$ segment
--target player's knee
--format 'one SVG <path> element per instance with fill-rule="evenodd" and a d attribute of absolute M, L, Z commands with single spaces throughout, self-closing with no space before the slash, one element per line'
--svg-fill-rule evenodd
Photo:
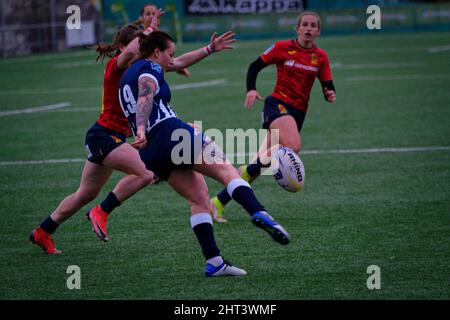
<path fill-rule="evenodd" d="M 97 197 L 98 193 L 99 192 L 95 192 L 87 190 L 78 190 L 77 193 L 77 198 L 80 203 L 86 204 L 92 201 Z"/>
<path fill-rule="evenodd" d="M 141 176 L 141 178 L 143 185 L 147 185 L 153 182 L 155 175 L 150 171 L 146 171 L 146 173 L 145 174 Z"/>

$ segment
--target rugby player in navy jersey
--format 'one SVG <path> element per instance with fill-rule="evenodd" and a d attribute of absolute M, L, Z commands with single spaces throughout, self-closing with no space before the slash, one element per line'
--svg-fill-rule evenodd
<path fill-rule="evenodd" d="M 316 13 L 309 11 L 299 15 L 296 27 L 297 39 L 276 42 L 251 64 L 247 73 L 247 93 L 244 104 L 246 108 L 251 108 L 257 99 L 263 100 L 256 88 L 256 79 L 259 72 L 268 65 L 276 64 L 277 70 L 277 78 L 274 91 L 265 99 L 263 113 L 263 128 L 268 129 L 268 133 L 258 152 L 256 159 L 251 165 L 240 167 L 241 177 L 250 183 L 256 179 L 261 173 L 261 168 L 270 166 L 271 155 L 277 146 L 270 146 L 271 137 L 270 130 L 278 130 L 279 136 L 279 144 L 289 148 L 298 153 L 301 147 L 301 138 L 300 133 L 306 114 L 311 90 L 316 77 L 321 83 L 326 102 L 334 103 L 336 99 L 336 91 L 332 79 L 332 75 L 328 58 L 326 52 L 316 46 L 315 39 L 320 33 L 321 22 L 319 17 Z M 226 222 L 223 216 L 225 205 L 232 200 L 225 188 L 215 197 L 211 199 L 211 204 L 214 220 L 218 222 Z"/>
<path fill-rule="evenodd" d="M 208 176 L 224 184 L 230 196 L 250 214 L 253 223 L 269 233 L 274 240 L 281 244 L 289 244 L 289 235 L 267 212 L 255 196 L 249 184 L 239 176 L 238 172 L 231 164 L 223 161 L 220 150 L 212 141 L 189 125 L 178 118 L 170 104 L 171 92 L 163 74 L 174 65 L 175 43 L 167 33 L 156 31 L 147 36 L 142 35 L 140 44 L 141 60 L 134 62 L 124 74 L 120 82 L 120 101 L 122 108 L 130 123 L 137 142 L 144 146 L 140 151 L 140 155 L 147 168 L 169 184 L 175 191 L 188 200 L 191 211 L 190 223 L 200 245 L 206 261 L 205 276 L 237 276 L 246 275 L 245 271 L 233 266 L 223 259 L 214 238 L 208 191 L 203 175 Z M 182 150 L 182 161 L 174 158 L 173 150 L 181 144 L 188 147 Z M 218 49 L 213 46 L 197 50 L 199 56 L 206 56 Z M 210 161 L 203 161 L 205 148 L 211 150 L 211 145 L 216 152 Z"/>
<path fill-rule="evenodd" d="M 101 44 L 96 47 L 98 54 L 97 60 L 103 59 L 107 56 L 111 58 L 106 65 L 103 82 L 102 107 L 101 112 L 97 120 L 87 133 L 85 144 L 88 153 L 88 157 L 83 170 L 78 190 L 61 201 L 57 208 L 34 229 L 29 238 L 31 242 L 41 247 L 46 254 L 58 254 L 62 252 L 56 248 L 52 236 L 58 227 L 85 205 L 96 198 L 98 194 L 111 175 L 114 169 L 128 174 L 120 180 L 114 190 L 108 194 L 107 201 L 103 202 L 104 208 L 108 212 L 108 205 L 113 202 L 116 206 L 153 181 L 155 175 L 146 169 L 139 157 L 138 151 L 125 141 L 130 130 L 128 122 L 121 110 L 117 93 L 120 79 L 125 70 L 138 53 L 139 48 L 137 35 L 142 32 L 136 25 L 127 25 L 116 33 L 113 44 Z M 106 225 L 107 213 L 100 212 L 90 219 L 97 234 L 101 233 L 101 226 Z M 150 33 L 157 27 L 157 20 L 163 12 L 159 9 L 153 20 L 152 27 L 143 32 Z M 128 188 L 120 188 L 124 184 Z"/>

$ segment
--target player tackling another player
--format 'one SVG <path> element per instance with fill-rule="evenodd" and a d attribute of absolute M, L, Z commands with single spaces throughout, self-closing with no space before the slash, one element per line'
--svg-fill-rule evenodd
<path fill-rule="evenodd" d="M 262 128 L 268 129 L 268 133 L 258 152 L 255 161 L 249 165 L 240 167 L 241 177 L 250 183 L 260 175 L 262 168 L 270 166 L 270 160 L 274 150 L 277 146 L 270 145 L 271 137 L 271 130 L 278 130 L 280 145 L 289 148 L 298 153 L 301 148 L 301 138 L 300 133 L 306 114 L 311 90 L 316 77 L 320 80 L 326 101 L 334 103 L 336 99 L 336 91 L 333 83 L 330 65 L 327 54 L 315 44 L 315 39 L 320 35 L 321 25 L 320 17 L 316 13 L 308 11 L 299 15 L 296 27 L 297 39 L 278 41 L 268 49 L 249 66 L 247 74 L 247 93 L 244 104 L 246 108 L 251 108 L 257 100 L 264 100 L 256 89 L 256 79 L 259 72 L 268 65 L 276 64 L 277 70 L 277 78 L 274 90 L 264 101 Z M 214 220 L 218 222 L 226 222 L 223 216 L 224 207 L 231 199 L 225 188 L 215 197 L 211 199 Z"/>

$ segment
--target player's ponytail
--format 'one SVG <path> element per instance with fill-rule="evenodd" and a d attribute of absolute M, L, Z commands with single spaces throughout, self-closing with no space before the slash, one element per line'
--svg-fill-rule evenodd
<path fill-rule="evenodd" d="M 169 42 L 174 42 L 173 38 L 168 34 L 162 31 L 154 31 L 148 35 L 142 34 L 139 35 L 139 42 L 140 46 L 139 47 L 140 55 L 139 59 L 146 59 L 155 51 L 156 47 L 162 51 L 166 50 L 169 46 Z"/>
<path fill-rule="evenodd" d="M 115 36 L 112 44 L 107 44 L 101 43 L 95 46 L 95 49 L 98 54 L 96 61 L 100 59 L 103 61 L 106 56 L 111 58 L 116 56 L 120 54 L 119 44 L 126 46 L 127 45 L 138 36 L 141 31 L 138 26 L 130 24 L 122 28 L 117 32 Z"/>

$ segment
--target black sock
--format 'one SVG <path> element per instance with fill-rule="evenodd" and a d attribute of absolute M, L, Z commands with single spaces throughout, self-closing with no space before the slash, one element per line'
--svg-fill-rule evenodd
<path fill-rule="evenodd" d="M 256 162 L 248 165 L 247 168 L 247 172 L 251 177 L 255 177 L 260 175 L 261 173 L 261 168 L 263 167 L 262 163 L 261 163 L 259 158 L 257 158 Z"/>
<path fill-rule="evenodd" d="M 232 199 L 232 198 L 228 193 L 227 189 L 225 188 L 217 194 L 217 197 L 222 204 L 224 206 L 229 203 Z"/>
<path fill-rule="evenodd" d="M 103 211 L 104 211 L 109 214 L 110 213 L 117 207 L 121 205 L 121 202 L 117 199 L 116 195 L 112 192 L 111 191 L 100 205 Z"/>
<path fill-rule="evenodd" d="M 265 209 L 261 203 L 257 199 L 252 189 L 248 186 L 240 185 L 233 190 L 232 195 L 233 199 L 237 202 L 251 215 L 252 215 L 260 211 L 265 211 Z"/>
<path fill-rule="evenodd" d="M 41 229 L 43 229 L 46 233 L 51 234 L 53 234 L 59 226 L 56 222 L 52 220 L 50 216 L 48 216 L 40 225 Z"/>
<path fill-rule="evenodd" d="M 204 256 L 206 260 L 213 258 L 220 255 L 220 251 L 216 244 L 214 237 L 212 222 L 211 217 L 209 213 L 199 214 L 191 216 L 191 225 L 201 247 Z"/>

